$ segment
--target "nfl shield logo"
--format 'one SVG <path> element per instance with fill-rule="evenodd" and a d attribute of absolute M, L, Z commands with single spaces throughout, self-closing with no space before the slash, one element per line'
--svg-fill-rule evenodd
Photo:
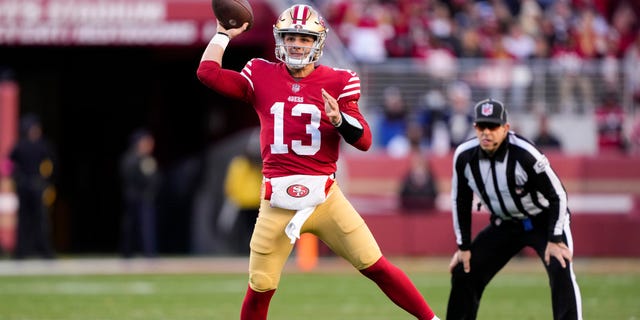
<path fill-rule="evenodd" d="M 299 92 L 301 87 L 300 86 L 300 85 L 296 83 L 292 85 L 292 91 L 295 93 Z"/>
<path fill-rule="evenodd" d="M 485 116 L 489 116 L 493 114 L 493 105 L 489 103 L 486 103 L 481 106 L 481 114 Z"/>

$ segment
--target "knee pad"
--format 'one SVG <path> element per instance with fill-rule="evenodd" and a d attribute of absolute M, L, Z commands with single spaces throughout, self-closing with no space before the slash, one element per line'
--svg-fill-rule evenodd
<path fill-rule="evenodd" d="M 279 281 L 279 277 L 275 277 L 264 273 L 252 273 L 249 278 L 249 286 L 255 291 L 259 292 L 263 292 L 271 290 L 276 289 Z"/>

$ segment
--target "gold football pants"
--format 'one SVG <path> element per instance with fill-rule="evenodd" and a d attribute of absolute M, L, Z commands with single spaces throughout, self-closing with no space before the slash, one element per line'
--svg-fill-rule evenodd
<path fill-rule="evenodd" d="M 350 262 L 356 269 L 361 270 L 373 265 L 382 255 L 380 248 L 365 222 L 340 190 L 337 181 L 331 187 L 326 201 L 316 207 L 313 213 L 302 226 L 301 233 L 312 233 L 325 243 L 334 253 Z M 285 233 L 285 228 L 296 211 L 270 207 L 269 201 L 262 199 L 259 214 L 250 243 L 249 284 L 252 289 L 259 292 L 263 292 L 277 288 L 282 270 L 294 246 Z"/>

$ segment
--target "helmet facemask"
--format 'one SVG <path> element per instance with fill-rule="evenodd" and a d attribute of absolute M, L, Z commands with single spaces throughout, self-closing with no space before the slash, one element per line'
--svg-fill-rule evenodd
<path fill-rule="evenodd" d="M 274 25 L 275 55 L 277 59 L 283 62 L 289 67 L 293 69 L 300 69 L 309 64 L 317 62 L 322 55 L 322 50 L 324 46 L 328 30 L 325 26 L 324 21 L 320 15 L 308 5 L 294 5 L 282 13 Z M 299 34 L 310 35 L 316 39 L 311 47 L 303 47 L 305 55 L 301 58 L 294 58 L 289 55 L 288 47 L 284 41 L 284 37 L 288 34 Z"/>

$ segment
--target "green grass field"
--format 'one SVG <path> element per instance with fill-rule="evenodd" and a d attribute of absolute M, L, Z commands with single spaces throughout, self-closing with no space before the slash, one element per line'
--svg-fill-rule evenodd
<path fill-rule="evenodd" d="M 146 273 L 57 275 L 0 275 L 0 320 L 43 320 L 64 319 L 75 320 L 108 319 L 118 320 L 135 319 L 169 319 L 184 320 L 215 319 L 226 320 L 238 319 L 240 306 L 246 287 L 246 277 L 243 266 L 238 272 L 206 273 Z M 295 320 L 358 319 L 413 319 L 387 299 L 374 284 L 350 268 L 328 271 L 319 270 L 309 273 L 285 272 L 280 287 L 272 301 L 269 319 Z M 485 291 L 478 319 L 551 319 L 549 291 L 546 276 L 540 267 L 534 267 L 504 269 Z M 640 271 L 607 270 L 582 269 L 577 271 L 583 298 L 584 319 L 640 319 Z M 449 277 L 446 271 L 435 271 L 431 267 L 422 272 L 419 266 L 406 266 L 401 263 L 439 316 L 444 319 L 449 287 Z"/>

